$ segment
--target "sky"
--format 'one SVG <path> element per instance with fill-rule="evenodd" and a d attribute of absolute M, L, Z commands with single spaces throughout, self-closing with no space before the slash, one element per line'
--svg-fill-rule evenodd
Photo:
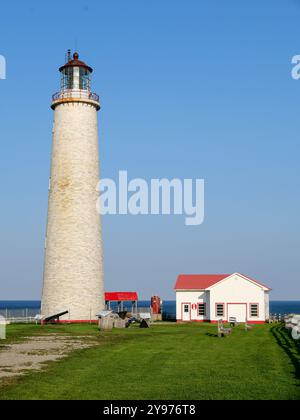
<path fill-rule="evenodd" d="M 300 0 L 254 0 L 250 1 L 230 0 L 168 0 L 52 1 L 45 2 L 28 0 L 24 2 L 14 0 L 0 4 L 0 54 L 6 58 L 7 78 L 0 81 L 0 135 L 1 143 L 0 166 L 1 191 L 0 246 L 0 299 L 40 299 L 41 295 L 53 118 L 50 106 L 51 95 L 59 89 L 59 66 L 64 64 L 66 49 L 78 50 L 81 58 L 94 68 L 92 89 L 100 95 L 102 107 L 99 118 L 101 177 L 117 179 L 119 170 L 127 170 L 129 178 L 205 179 L 205 221 L 200 226 L 185 226 L 183 216 L 103 216 L 105 287 L 107 291 L 136 290 L 142 299 L 158 293 L 163 299 L 174 299 L 173 287 L 178 273 L 223 273 L 242 272 L 272 287 L 271 299 L 300 300 L 299 262 L 300 197 L 299 192 L 300 81 L 291 77 L 292 57 L 300 52 Z"/>

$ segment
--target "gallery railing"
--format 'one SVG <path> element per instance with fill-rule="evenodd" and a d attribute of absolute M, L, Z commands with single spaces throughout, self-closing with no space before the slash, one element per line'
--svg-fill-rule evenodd
<path fill-rule="evenodd" d="M 68 90 L 64 90 L 57 92 L 53 95 L 52 96 L 52 102 L 59 101 L 57 100 L 72 98 L 77 99 L 75 98 L 84 99 L 88 99 L 97 102 L 99 102 L 99 95 L 95 93 L 90 92 L 86 90 L 77 89 L 72 89 Z"/>

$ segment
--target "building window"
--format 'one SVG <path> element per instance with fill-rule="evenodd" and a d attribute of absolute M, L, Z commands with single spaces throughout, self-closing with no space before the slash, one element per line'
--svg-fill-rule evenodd
<path fill-rule="evenodd" d="M 189 313 L 189 305 L 185 304 L 184 307 L 184 311 L 185 313 Z"/>
<path fill-rule="evenodd" d="M 221 304 L 216 304 L 216 316 L 219 317 L 224 317 L 224 305 L 223 303 Z"/>
<path fill-rule="evenodd" d="M 198 315 L 201 316 L 205 316 L 206 314 L 206 307 L 205 303 L 202 303 L 198 304 Z"/>
<path fill-rule="evenodd" d="M 259 315 L 259 305 L 257 304 L 250 304 L 250 316 L 253 317 L 258 317 Z"/>

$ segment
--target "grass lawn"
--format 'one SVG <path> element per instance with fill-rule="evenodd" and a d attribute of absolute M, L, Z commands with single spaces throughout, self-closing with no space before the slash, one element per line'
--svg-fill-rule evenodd
<path fill-rule="evenodd" d="M 190 399 L 300 399 L 300 354 L 299 343 L 291 340 L 281 325 L 257 325 L 248 333 L 241 327 L 235 328 L 232 335 L 226 338 L 216 338 L 216 325 L 199 324 L 167 325 L 155 325 L 150 329 L 142 329 L 134 328 L 102 333 L 93 325 L 62 325 L 56 326 L 16 325 L 8 326 L 8 339 L 0 345 L 15 342 L 26 336 L 53 333 L 96 336 L 98 344 L 91 348 L 75 351 L 65 359 L 47 364 L 45 370 L 10 379 L 0 379 L 0 399 L 171 399 L 185 400 Z"/>

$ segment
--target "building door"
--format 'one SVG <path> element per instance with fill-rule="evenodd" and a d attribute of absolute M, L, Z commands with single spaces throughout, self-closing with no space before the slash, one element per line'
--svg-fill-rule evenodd
<path fill-rule="evenodd" d="M 183 303 L 182 306 L 182 320 L 185 321 L 190 321 L 190 303 Z"/>
<path fill-rule="evenodd" d="M 232 317 L 236 318 L 237 322 L 245 323 L 247 320 L 247 304 L 245 303 L 241 303 L 233 304 L 235 303 L 232 303 L 228 304 L 228 312 L 227 319 L 229 322 L 229 318 Z"/>

